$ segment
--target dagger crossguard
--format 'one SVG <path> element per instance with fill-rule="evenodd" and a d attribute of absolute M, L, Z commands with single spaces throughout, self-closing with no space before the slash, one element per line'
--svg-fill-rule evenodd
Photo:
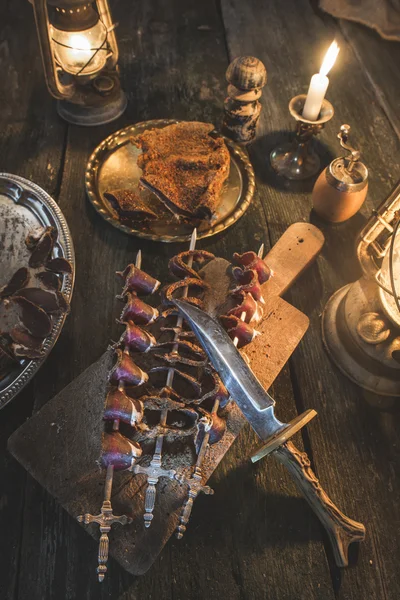
<path fill-rule="evenodd" d="M 131 523 L 132 519 L 126 515 L 116 516 L 113 513 L 111 503 L 109 500 L 104 500 L 102 505 L 100 514 L 94 515 L 87 513 L 77 517 L 77 522 L 82 522 L 86 524 L 95 523 L 99 524 L 101 535 L 99 543 L 98 562 L 97 572 L 99 582 L 103 582 L 107 569 L 106 563 L 107 565 L 109 550 L 109 541 L 108 534 L 110 531 L 113 524 L 118 523 L 124 525 Z"/>
<path fill-rule="evenodd" d="M 181 475 L 175 477 L 181 484 L 185 484 L 189 486 L 188 496 L 183 507 L 180 517 L 180 523 L 177 528 L 176 535 L 177 539 L 181 539 L 186 531 L 186 526 L 190 518 L 191 512 L 193 507 L 194 501 L 200 492 L 210 495 L 214 494 L 214 490 L 209 486 L 202 486 L 202 473 L 200 467 L 196 466 L 194 471 L 190 478 L 186 478 Z"/>
<path fill-rule="evenodd" d="M 146 474 L 148 485 L 146 489 L 145 500 L 145 506 L 144 523 L 146 528 L 150 527 L 153 517 L 153 513 L 156 497 L 156 485 L 158 482 L 159 478 L 163 476 L 171 479 L 175 478 L 176 470 L 167 470 L 162 467 L 161 462 L 161 454 L 155 453 L 148 467 L 143 467 L 139 465 L 135 465 L 133 470 L 135 474 Z"/>

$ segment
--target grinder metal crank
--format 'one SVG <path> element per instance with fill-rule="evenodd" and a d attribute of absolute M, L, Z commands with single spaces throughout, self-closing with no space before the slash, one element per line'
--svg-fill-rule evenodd
<path fill-rule="evenodd" d="M 288 424 L 280 422 L 274 415 L 275 401 L 262 386 L 225 331 L 219 323 L 202 310 L 183 301 L 175 300 L 175 303 L 194 332 L 229 392 L 256 433 L 264 443 L 251 458 L 254 463 L 270 453 L 285 465 L 300 490 L 328 533 L 337 566 L 343 567 L 348 565 L 348 547 L 352 542 L 364 540 L 365 530 L 364 525 L 351 519 L 343 514 L 330 499 L 322 488 L 311 468 L 308 456 L 299 450 L 288 440 L 318 413 L 314 410 L 308 410 L 294 419 Z"/>

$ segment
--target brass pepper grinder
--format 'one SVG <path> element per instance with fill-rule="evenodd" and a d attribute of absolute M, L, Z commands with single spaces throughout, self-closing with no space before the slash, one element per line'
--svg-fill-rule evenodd
<path fill-rule="evenodd" d="M 222 127 L 222 132 L 234 141 L 243 144 L 248 144 L 252 142 L 256 135 L 256 127 L 261 110 L 261 106 L 259 99 L 262 94 L 261 88 L 265 86 L 267 79 L 267 73 L 264 64 L 256 58 L 251 56 L 243 56 L 235 59 L 229 66 L 226 72 L 226 78 L 229 84 L 227 90 L 228 96 L 224 103 L 224 115 Z"/>
<path fill-rule="evenodd" d="M 330 164 L 320 175 L 315 183 L 312 195 L 312 201 L 315 212 L 325 220 L 335 223 L 344 222 L 357 213 L 366 198 L 368 187 L 368 171 L 366 167 L 360 160 L 360 152 L 351 147 L 348 143 L 349 125 L 343 124 L 338 135 L 341 147 L 350 152 L 350 156 L 336 158 Z"/>

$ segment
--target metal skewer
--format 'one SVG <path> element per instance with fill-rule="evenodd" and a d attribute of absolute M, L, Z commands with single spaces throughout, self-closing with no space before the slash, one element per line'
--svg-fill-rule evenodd
<path fill-rule="evenodd" d="M 119 523 L 123 525 L 131 523 L 132 519 L 126 515 L 114 516 L 111 503 L 111 499 L 114 471 L 114 465 L 110 464 L 107 466 L 104 490 L 104 498 L 99 515 L 92 515 L 88 513 L 77 517 L 78 522 L 83 522 L 87 524 L 94 522 L 99 524 L 101 534 L 99 542 L 98 561 L 97 573 L 99 582 L 103 581 L 107 570 L 107 566 L 109 551 L 109 539 L 108 534 L 111 530 L 111 526 L 115 523 Z M 136 257 L 135 266 L 140 269 L 142 259 L 141 250 L 139 250 Z M 113 430 L 118 432 L 120 423 L 119 419 L 113 420 Z M 118 385 L 118 390 L 123 391 L 125 387 L 124 381 L 120 381 Z M 129 355 L 129 350 L 125 346 L 124 352 Z"/>
<path fill-rule="evenodd" d="M 202 466 L 208 446 L 210 436 L 211 426 L 210 428 L 205 434 L 201 444 L 193 474 L 189 479 L 182 479 L 189 487 L 188 497 L 185 503 L 180 516 L 180 522 L 177 528 L 176 535 L 177 539 L 181 539 L 185 533 L 187 524 L 190 518 L 191 512 L 193 507 L 194 501 L 200 492 L 207 494 L 213 494 L 214 492 L 210 486 L 203 486 L 202 483 L 203 475 Z M 219 399 L 216 399 L 211 411 L 211 419 L 217 412 L 219 408 Z M 264 251 L 264 244 L 262 244 L 258 252 L 258 257 L 262 258 Z M 241 321 L 244 321 L 246 317 L 246 312 L 243 311 L 240 317 Z M 236 347 L 240 338 L 236 337 L 233 339 L 233 343 Z"/>
<path fill-rule="evenodd" d="M 154 516 L 153 514 L 156 497 L 156 486 L 160 477 L 164 476 L 173 479 L 177 471 L 164 469 L 161 464 L 162 458 L 162 451 L 164 439 L 164 434 L 160 434 L 156 439 L 154 454 L 148 467 L 143 467 L 137 464 L 134 468 L 134 473 L 141 473 L 147 476 L 148 485 L 146 490 L 145 501 L 144 523 L 147 528 L 150 526 Z M 177 354 L 179 346 L 178 342 L 180 333 L 183 323 L 183 319 L 180 314 L 177 319 L 176 328 L 177 330 L 174 336 L 174 343 L 172 349 L 171 354 Z M 173 383 L 174 375 L 174 368 L 169 368 L 167 373 L 166 388 L 171 388 Z M 159 424 L 161 427 L 165 427 L 168 414 L 168 408 L 164 408 L 161 413 Z M 193 231 L 190 242 L 189 251 L 194 251 L 197 240 L 197 231 L 196 227 Z M 184 286 L 181 298 L 186 298 L 188 293 L 188 286 Z M 193 261 L 193 257 L 189 256 L 187 266 L 192 267 Z"/>

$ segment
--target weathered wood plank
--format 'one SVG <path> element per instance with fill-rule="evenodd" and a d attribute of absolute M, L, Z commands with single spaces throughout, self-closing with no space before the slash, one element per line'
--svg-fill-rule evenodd
<path fill-rule="evenodd" d="M 6 0 L 0 6 L 0 65 L 3 83 L 0 92 L 1 111 L 0 116 L 1 130 L 0 143 L 1 171 L 6 171 L 23 176 L 44 187 L 49 194 L 57 193 L 59 169 L 66 131 L 66 126 L 56 114 L 55 104 L 46 89 L 38 44 L 35 32 L 34 19 L 31 5 L 21 1 L 17 2 Z"/>
<path fill-rule="evenodd" d="M 37 408 L 100 355 L 111 337 L 116 336 L 117 327 L 109 324 L 117 285 L 113 272 L 132 259 L 139 246 L 144 250 L 145 265 L 152 265 L 153 274 L 163 278 L 168 258 L 177 251 L 177 247 L 143 243 L 139 240 L 122 235 L 103 222 L 87 203 L 83 187 L 85 163 L 94 146 L 110 132 L 131 122 L 152 118 L 169 117 L 218 121 L 221 117 L 225 86 L 224 75 L 227 64 L 223 30 L 213 1 L 203 3 L 160 0 L 151 6 L 141 3 L 133 3 L 128 14 L 122 2 L 114 3 L 115 19 L 120 22 L 119 33 L 123 79 L 130 101 L 126 115 L 118 123 L 94 130 L 70 128 L 59 203 L 68 218 L 77 251 L 77 280 L 71 314 L 65 330 L 65 345 L 62 354 L 52 356 L 47 374 L 63 365 L 56 378 L 41 379 L 41 393 L 36 396 Z M 241 479 L 235 480 L 237 457 L 247 456 L 249 436 L 243 435 L 224 462 L 224 468 L 236 482 L 233 492 L 228 477 L 220 476 L 227 481 L 222 500 L 217 494 L 211 499 L 217 515 L 221 516 L 229 510 L 229 528 L 209 519 L 210 505 L 201 501 L 200 508 L 195 508 L 192 520 L 192 531 L 183 542 L 175 542 L 167 547 L 153 569 L 126 592 L 127 597 L 146 596 L 152 589 L 160 597 L 204 598 L 212 585 L 215 593 L 232 597 L 254 597 L 254 591 L 264 598 L 282 567 L 289 574 L 290 565 L 304 559 L 306 572 L 316 562 L 320 588 L 313 582 L 299 579 L 289 585 L 295 597 L 299 597 L 305 585 L 311 598 L 330 598 L 328 575 L 321 550 L 320 534 L 306 507 L 299 503 L 300 526 L 293 523 L 294 544 L 288 536 L 285 521 L 292 505 L 278 519 L 269 512 L 263 530 L 246 505 L 253 510 L 255 500 L 268 510 L 265 494 L 275 494 L 279 500 L 283 485 L 293 489 L 281 470 L 271 465 L 255 490 L 250 485 L 237 495 L 235 487 L 241 488 Z M 19 594 L 19 598 L 51 598 L 55 586 L 66 590 L 66 598 L 98 597 L 98 586 L 93 575 L 96 561 L 96 547 L 85 534 L 65 520 L 61 512 L 35 482 L 29 481 Z M 257 197 L 246 215 L 224 236 L 202 242 L 201 246 L 228 258 L 234 250 L 257 249 L 262 240 L 268 242 L 266 221 Z M 133 583 L 113 564 L 100 594 L 113 595 Z M 294 417 L 295 411 L 288 371 L 285 371 L 279 416 Z M 245 529 L 237 530 L 234 514 L 243 512 L 249 540 L 258 539 L 257 552 L 251 551 L 252 561 L 247 560 L 248 548 L 244 543 Z M 275 540 L 281 540 L 280 554 L 268 541 L 269 529 L 277 526 Z M 51 542 L 51 551 L 41 560 L 36 551 L 38 539 L 46 547 Z M 252 481 L 254 469 L 249 463 L 244 463 L 241 471 L 246 481 Z M 277 598 L 286 598 L 288 591 L 274 584 Z M 266 572 L 260 568 L 277 556 L 274 569 Z M 208 534 L 204 541 L 199 540 L 206 522 Z M 63 568 L 67 551 L 68 569 Z M 47 572 L 54 576 L 53 580 L 46 579 Z M 234 555 L 227 549 L 236 547 Z M 217 525 L 217 535 L 211 529 Z"/>
<path fill-rule="evenodd" d="M 332 496 L 347 513 L 363 521 L 367 528 L 367 539 L 360 549 L 357 567 L 341 572 L 332 568 L 333 580 L 338 598 L 396 598 L 399 594 L 398 582 L 394 580 L 396 543 L 392 535 L 393 520 L 398 512 L 392 499 L 399 493 L 393 470 L 398 460 L 393 443 L 392 424 L 385 428 L 382 423 L 391 423 L 393 417 L 380 412 L 367 403 L 363 393 L 345 379 L 329 361 L 322 347 L 319 315 L 330 294 L 342 284 L 357 278 L 358 270 L 354 255 L 354 239 L 363 222 L 361 214 L 341 226 L 322 226 L 327 242 L 319 261 L 286 297 L 310 316 L 311 324 L 306 338 L 290 363 L 299 409 L 315 407 L 320 415 L 307 429 L 316 468 L 323 483 L 328 481 Z M 260 11 L 256 0 L 244 4 L 234 0 L 222 0 L 222 12 L 227 31 L 228 46 L 232 57 L 241 54 L 253 54 L 265 62 L 269 75 L 269 82 L 264 90 L 264 108 L 260 123 L 260 137 L 250 150 L 258 181 L 258 188 L 268 220 L 271 239 L 276 240 L 289 223 L 302 218 L 307 219 L 311 206 L 308 184 L 296 186 L 275 176 L 268 164 L 269 151 L 286 136 L 284 130 L 292 126 L 286 107 L 290 97 L 306 91 L 310 76 L 318 67 L 322 48 L 336 35 L 341 46 L 341 58 L 332 75 L 328 96 L 336 111 L 332 122 L 321 135 L 321 139 L 332 152 L 337 153 L 335 134 L 341 122 L 350 123 L 363 151 L 363 157 L 370 170 L 371 182 L 368 200 L 362 211 L 365 216 L 383 197 L 397 178 L 397 167 L 400 157 L 398 140 L 376 96 L 376 91 L 361 68 L 359 58 L 334 26 L 327 29 L 305 0 L 293 3 L 289 12 L 285 3 L 269 2 L 267 11 Z"/>
<path fill-rule="evenodd" d="M 2 417 L 0 423 L 0 476 L 1 480 L 0 495 L 0 525 L 1 531 L 0 558 L 1 562 L 0 575 L 0 597 L 13 600 L 17 583 L 20 557 L 20 544 L 22 525 L 21 521 L 24 502 L 24 490 L 26 479 L 26 474 L 24 470 L 8 453 L 6 447 L 8 438 L 15 429 L 22 424 L 27 416 L 31 414 L 32 408 L 32 400 L 31 396 L 32 386 L 28 386 L 18 397 L 19 411 L 14 410 L 11 404 L 2 411 Z"/>
<path fill-rule="evenodd" d="M 204 3 L 161 0 L 155 4 L 133 3 L 128 14 L 124 2 L 114 3 L 115 19 L 120 22 L 119 33 L 123 79 L 130 101 L 127 113 L 118 123 L 94 130 L 70 128 L 60 196 L 60 204 L 70 224 L 77 253 L 77 278 L 72 310 L 65 331 L 65 345 L 56 348 L 40 381 L 40 392 L 36 396 L 36 407 L 40 406 L 100 355 L 118 329 L 110 323 L 118 285 L 113 272 L 131 260 L 139 246 L 144 250 L 144 265 L 162 278 L 169 258 L 178 248 L 156 244 L 144 244 L 139 240 L 121 234 L 102 221 L 86 201 L 83 183 L 85 165 L 90 153 L 98 142 L 112 131 L 128 123 L 150 118 L 169 117 L 218 121 L 224 95 L 224 74 L 227 64 L 221 25 L 213 2 Z M 115 565 L 111 566 L 109 577 L 100 592 L 95 578 L 96 546 L 79 526 L 65 520 L 62 512 L 34 481 L 30 481 L 27 493 L 19 590 L 19 598 L 53 598 L 55 589 L 64 589 L 66 598 L 108 596 L 133 583 Z M 187 541 L 182 546 L 176 541 L 176 552 L 167 549 L 150 574 L 140 580 L 139 587 L 145 596 L 155 586 L 159 597 L 168 597 L 172 586 L 176 596 L 187 597 L 193 581 L 193 568 L 187 568 Z M 232 232 L 232 237 L 209 241 L 202 245 L 229 257 L 235 249 L 256 248 L 265 236 L 266 222 L 256 203 Z M 204 554 L 196 536 L 191 540 L 190 549 L 201 585 L 197 591 L 198 597 L 205 597 L 208 573 L 213 561 L 217 570 L 221 561 L 217 547 L 203 563 Z M 232 573 L 230 555 L 223 557 L 227 576 L 224 582 L 218 581 L 221 590 L 234 596 L 240 588 Z M 171 583 L 171 571 L 180 574 L 179 582 Z M 204 520 L 204 515 L 196 516 L 196 508 L 193 517 L 200 525 Z M 57 378 L 50 375 L 58 370 Z M 134 588 L 127 595 L 136 594 Z M 163 252 L 163 261 L 158 260 Z"/>
<path fill-rule="evenodd" d="M 400 82 L 400 75 L 397 67 L 400 56 L 400 42 L 384 40 L 376 31 L 360 23 L 343 19 L 337 19 L 320 9 L 316 9 L 317 13 L 328 27 L 336 27 L 340 30 L 359 62 L 361 69 L 368 79 L 371 87 L 375 94 L 375 102 L 380 105 L 383 109 L 397 136 L 400 137 L 400 120 L 399 116 L 400 104 L 398 93 Z"/>
<path fill-rule="evenodd" d="M 0 66 L 2 74 L 2 83 L 0 90 L 0 171 L 14 173 L 31 179 L 51 194 L 57 192 L 59 167 L 61 163 L 66 126 L 58 118 L 44 84 L 41 62 L 34 30 L 32 7 L 27 2 L 14 2 L 6 0 L 0 4 Z M 34 390 L 37 384 L 34 380 L 0 415 L 0 529 L 1 533 L 0 554 L 0 598 L 15 599 L 19 573 L 22 527 L 22 513 L 25 500 L 26 473 L 6 451 L 7 438 L 32 412 Z"/>
<path fill-rule="evenodd" d="M 398 66 L 400 59 L 400 42 L 383 40 L 376 32 L 360 24 L 344 20 L 339 20 L 339 26 L 348 43 L 353 50 L 369 79 L 371 84 L 375 91 L 377 100 L 383 108 L 398 137 L 400 138 L 400 99 L 398 91 L 400 86 L 400 76 Z"/>
<path fill-rule="evenodd" d="M 31 178 L 54 194 L 62 179 L 61 203 L 72 227 L 81 267 L 73 311 L 65 332 L 34 383 L 38 408 L 100 355 L 116 327 L 108 327 L 116 284 L 112 272 L 130 260 L 140 245 L 159 276 L 176 248 L 168 247 L 162 263 L 156 262 L 165 245 L 146 245 L 112 230 L 87 205 L 83 189 L 83 168 L 92 148 L 111 131 L 132 121 L 161 117 L 218 120 L 224 95 L 224 72 L 227 65 L 222 28 L 213 3 L 162 1 L 151 4 L 133 3 L 127 11 L 123 1 L 115 2 L 125 83 L 130 99 L 127 116 L 119 123 L 93 131 L 71 128 L 64 172 L 58 168 L 65 126 L 55 115 L 55 105 L 45 91 L 30 6 L 23 1 L 2 3 L 0 55 L 9 86 L 3 86 L 0 149 L 2 168 Z M 169 544 L 151 571 L 136 582 L 113 563 L 102 591 L 91 576 L 96 564 L 95 545 L 33 480 L 29 482 L 24 522 L 24 535 L 18 598 L 25 599 L 64 597 L 69 598 L 117 597 L 202 598 L 212 594 L 231 598 L 331 598 L 329 581 L 310 565 L 319 565 L 319 527 L 301 501 L 283 496 L 294 491 L 280 468 L 271 461 L 255 467 L 244 461 L 254 437 L 249 430 L 236 443 L 214 476 L 215 497 L 198 499 L 190 527 L 183 541 Z M 292 361 L 291 372 L 303 393 L 297 392 L 297 404 L 318 407 L 320 418 L 309 426 L 316 465 L 333 498 L 354 516 L 366 520 L 372 530 L 361 552 L 358 567 L 343 574 L 342 587 L 337 571 L 333 575 L 339 598 L 397 598 L 395 555 L 391 527 L 396 492 L 393 418 L 366 404 L 357 389 L 346 382 L 322 353 L 318 314 L 332 291 L 356 276 L 357 267 L 353 257 L 353 239 L 363 220 L 358 216 L 346 225 L 326 228 L 327 246 L 319 262 L 288 297 L 312 318 L 311 330 Z M 326 29 L 305 2 L 260 7 L 254 2 L 240 4 L 226 0 L 223 7 L 231 53 L 254 53 L 265 62 L 269 71 L 261 128 L 267 138 L 257 142 L 251 152 L 259 180 L 258 185 L 270 226 L 269 232 L 258 197 L 245 217 L 223 237 L 200 244 L 228 258 L 233 250 L 256 249 L 261 241 L 276 240 L 289 223 L 308 216 L 310 198 L 279 181 L 268 171 L 268 152 L 282 137 L 281 130 L 292 126 L 285 107 L 291 96 L 307 89 L 309 77 L 319 65 L 320 55 L 337 28 Z M 322 137 L 336 151 L 335 132 L 340 123 L 349 121 L 364 146 L 364 158 L 371 171 L 371 189 L 364 216 L 397 179 L 398 151 L 375 91 L 385 93 L 385 110 L 395 116 L 397 103 L 395 62 L 388 42 L 383 58 L 380 40 L 352 35 L 352 44 L 359 57 L 345 44 L 328 93 L 336 108 L 336 117 Z M 14 598 L 20 517 L 22 470 L 8 457 L 0 474 L 8 504 L 0 511 L 2 539 L 1 583 L 7 581 L 6 598 Z M 0 432 L 4 439 L 28 415 L 34 388 L 29 388 L 14 404 L 1 413 Z M 278 397 L 280 418 L 293 418 L 293 395 L 287 370 L 272 391 Z M 333 468 L 326 472 L 327 459 L 335 447 L 342 447 L 349 464 L 334 457 Z M 286 587 L 276 585 L 282 580 L 293 563 L 298 571 Z M 367 472 L 370 489 L 361 488 L 357 507 L 349 484 L 365 486 Z M 361 71 L 365 67 L 376 84 L 374 89 Z M 226 514 L 233 528 L 225 530 Z M 359 118 L 353 116 L 354 105 L 358 107 Z M 87 308 L 75 322 L 83 304 Z M 321 52 L 313 48 L 321 40 Z M 339 409 L 347 417 L 341 422 Z"/>

